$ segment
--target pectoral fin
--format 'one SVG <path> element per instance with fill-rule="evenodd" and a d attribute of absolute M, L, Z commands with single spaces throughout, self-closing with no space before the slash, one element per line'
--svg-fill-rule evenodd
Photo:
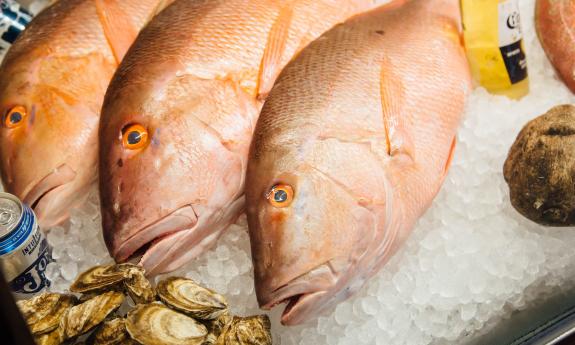
<path fill-rule="evenodd" d="M 444 176 L 444 179 L 448 172 L 452 162 L 455 150 L 457 144 L 457 140 L 456 137 L 454 137 L 452 142 L 446 163 L 444 167 L 444 173 L 443 178 Z"/>
<path fill-rule="evenodd" d="M 401 79 L 395 76 L 391 63 L 385 61 L 382 65 L 380 79 L 380 89 L 383 119 L 386 137 L 387 153 L 392 157 L 403 154 L 409 156 L 413 161 L 414 157 L 414 147 L 409 128 L 410 124 L 408 114 L 405 114 L 404 108 L 405 90 Z"/>
<path fill-rule="evenodd" d="M 117 63 L 120 63 L 127 51 L 138 35 L 138 30 L 131 21 L 130 15 L 124 12 L 119 5 L 121 0 L 94 0 L 99 18 L 106 38 L 112 50 Z"/>
<path fill-rule="evenodd" d="M 281 62 L 285 49 L 288 38 L 290 26 L 293 14 L 293 4 L 289 3 L 281 8 L 277 17 L 269 33 L 267 42 L 263 56 L 260 64 L 257 87 L 258 93 L 258 99 L 263 100 L 271 90 L 276 79 L 281 69 Z"/>

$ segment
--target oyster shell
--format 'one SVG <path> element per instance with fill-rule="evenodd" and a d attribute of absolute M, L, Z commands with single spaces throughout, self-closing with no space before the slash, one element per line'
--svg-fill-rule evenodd
<path fill-rule="evenodd" d="M 192 317 L 202 320 L 212 320 L 217 318 L 226 312 L 228 307 L 227 303 L 224 297 L 217 293 L 209 289 L 202 287 L 190 279 L 177 277 L 170 277 L 160 282 L 157 287 L 158 295 L 163 302 L 173 308 L 183 312 Z"/>
<path fill-rule="evenodd" d="M 231 316 L 226 312 L 217 318 L 217 319 L 209 321 L 206 323 L 209 333 L 203 345 L 215 345 L 217 342 L 219 336 L 223 331 L 228 324 L 230 324 L 233 319 L 233 316 Z"/>
<path fill-rule="evenodd" d="M 140 266 L 135 266 L 138 268 L 131 267 L 126 269 L 125 273 L 126 275 L 126 280 L 124 280 L 124 286 L 127 293 L 136 304 L 152 303 L 155 299 L 155 293 L 149 281 L 144 275 L 144 271 Z"/>
<path fill-rule="evenodd" d="M 18 301 L 17 304 L 25 319 L 32 334 L 37 335 L 50 332 L 57 328 L 61 319 L 65 312 L 75 304 L 76 300 L 75 296 L 53 293 L 44 293 L 30 299 Z"/>
<path fill-rule="evenodd" d="M 272 345 L 271 328 L 271 324 L 267 315 L 256 315 L 258 316 L 242 317 L 233 317 L 233 320 L 225 327 L 219 336 L 216 345 Z"/>
<path fill-rule="evenodd" d="M 57 328 L 52 331 L 52 332 L 34 336 L 34 340 L 37 345 L 57 345 L 61 344 L 64 340 L 63 333 L 61 328 Z"/>
<path fill-rule="evenodd" d="M 229 315 L 226 311 L 225 313 L 218 317 L 217 319 L 207 322 L 207 326 L 210 333 L 211 334 L 216 335 L 216 339 L 232 321 L 233 320 L 233 316 Z"/>
<path fill-rule="evenodd" d="M 115 345 L 138 344 L 131 339 L 126 329 L 125 324 L 125 319 L 121 318 L 117 318 L 105 322 L 91 335 L 88 341 L 88 344 L 95 345 Z"/>
<path fill-rule="evenodd" d="M 66 340 L 87 332 L 100 323 L 110 314 L 117 309 L 118 309 L 124 300 L 124 296 L 122 293 L 114 291 L 108 291 L 83 303 L 70 308 L 67 314 L 61 321 L 60 326 L 64 331 L 64 336 Z"/>
<path fill-rule="evenodd" d="M 131 337 L 142 344 L 147 345 L 199 345 L 203 343 L 208 333 L 207 329 L 204 325 L 185 315 L 172 310 L 157 301 L 153 303 L 137 305 L 133 310 L 128 313 L 126 320 L 126 328 Z"/>
<path fill-rule="evenodd" d="M 206 337 L 206 338 L 202 344 L 203 345 L 215 345 L 217 342 L 217 337 L 215 334 L 211 333 L 209 333 Z"/>
<path fill-rule="evenodd" d="M 119 268 L 118 265 L 109 265 L 105 266 L 96 266 L 80 274 L 70 287 L 70 291 L 80 293 L 90 292 L 114 287 L 125 279 L 125 271 Z"/>

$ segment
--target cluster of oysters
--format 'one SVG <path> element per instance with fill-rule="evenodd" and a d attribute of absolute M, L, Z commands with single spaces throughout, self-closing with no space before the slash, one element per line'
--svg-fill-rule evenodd
<path fill-rule="evenodd" d="M 95 329 L 84 343 L 90 345 L 138 344 L 149 345 L 222 345 L 226 344 L 241 345 L 268 345 L 272 343 L 269 318 L 265 315 L 246 317 L 233 316 L 229 314 L 227 303 L 223 296 L 186 278 L 172 277 L 160 281 L 154 289 L 145 276 L 143 268 L 132 264 L 120 264 L 105 266 L 96 266 L 81 274 L 71 286 L 69 291 L 82 294 L 79 298 L 71 294 L 45 293 L 28 300 L 18 301 L 18 305 L 38 345 L 54 345 L 77 341 L 79 337 Z M 126 293 L 136 306 L 124 316 L 118 315 L 117 311 L 124 302 Z"/>

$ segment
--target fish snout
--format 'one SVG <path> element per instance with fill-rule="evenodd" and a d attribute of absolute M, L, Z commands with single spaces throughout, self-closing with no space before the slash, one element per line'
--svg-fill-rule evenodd
<path fill-rule="evenodd" d="M 147 275 L 151 276 L 175 270 L 207 250 L 213 246 L 224 231 L 236 218 L 243 208 L 244 202 L 243 197 L 240 197 L 223 210 L 215 209 L 204 205 L 196 204 L 188 207 L 195 212 L 196 217 L 194 222 L 190 222 L 175 233 L 172 233 L 153 243 L 140 260 L 140 264 L 146 269 Z"/>
<path fill-rule="evenodd" d="M 328 306 L 326 302 L 335 294 L 339 279 L 338 273 L 334 271 L 332 264 L 329 261 L 321 265 L 280 285 L 274 285 L 270 280 L 266 283 L 260 284 L 256 287 L 259 304 L 262 309 L 268 310 L 282 303 L 287 303 L 281 317 L 282 324 L 287 325 L 294 325 L 303 323 L 319 315 Z"/>
<path fill-rule="evenodd" d="M 22 196 L 23 202 L 33 208 L 39 220 L 40 226 L 47 227 L 58 224 L 68 216 L 68 201 L 75 198 L 69 195 L 75 191 L 69 188 L 76 178 L 76 171 L 66 164 L 62 164 L 37 182 L 28 185 L 21 193 L 15 191 L 16 195 Z"/>
<path fill-rule="evenodd" d="M 141 254 L 154 247 L 160 242 L 168 240 L 180 232 L 191 228 L 196 225 L 198 218 L 196 213 L 191 205 L 185 205 L 166 215 L 157 217 L 148 222 L 146 225 L 136 228 L 126 226 L 119 221 L 112 220 L 110 225 L 105 227 L 109 232 L 109 236 L 105 236 L 106 241 L 112 255 L 117 262 L 123 262 L 128 260 L 132 257 Z"/>

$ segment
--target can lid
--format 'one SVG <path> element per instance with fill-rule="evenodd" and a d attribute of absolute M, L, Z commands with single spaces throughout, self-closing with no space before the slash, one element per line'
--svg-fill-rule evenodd
<path fill-rule="evenodd" d="M 0 238 L 12 232 L 17 225 L 21 217 L 22 213 L 22 208 L 21 204 L 18 199 L 10 194 L 6 193 L 0 193 Z"/>

